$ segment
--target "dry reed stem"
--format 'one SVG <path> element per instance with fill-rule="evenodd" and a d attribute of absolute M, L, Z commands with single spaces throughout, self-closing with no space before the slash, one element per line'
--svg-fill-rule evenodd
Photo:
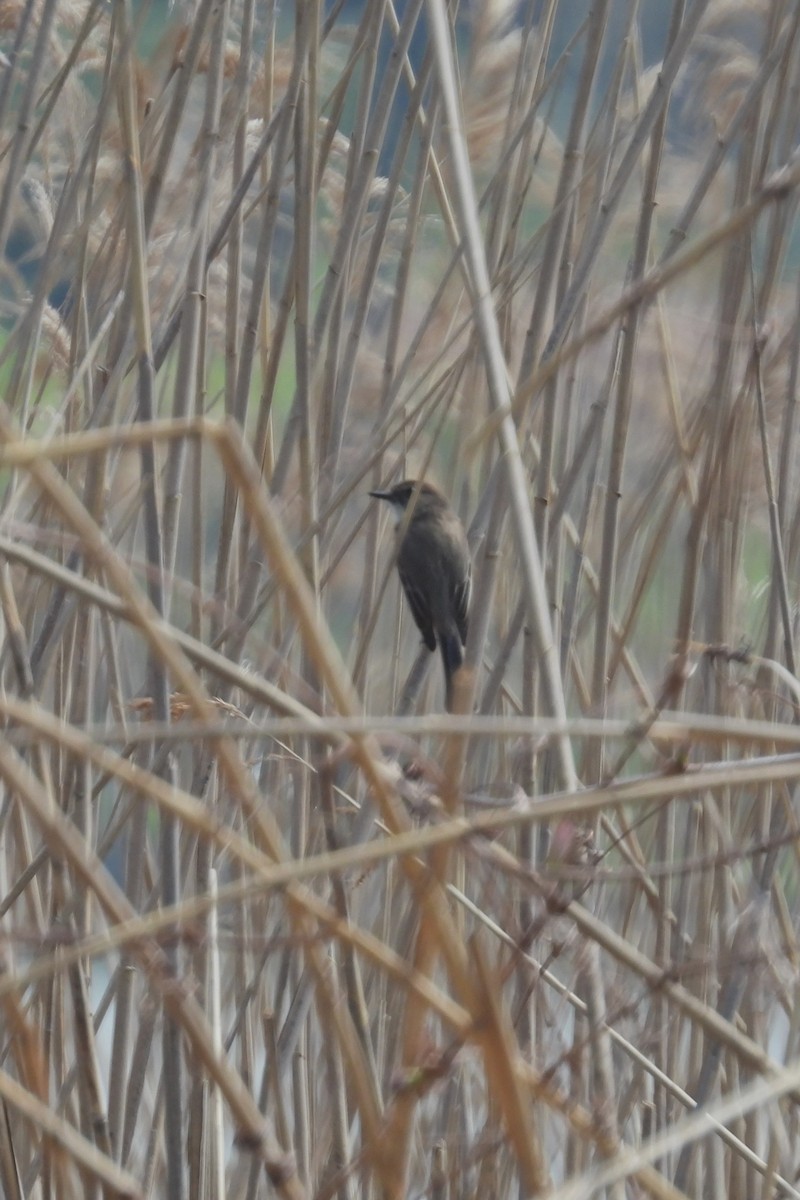
<path fill-rule="evenodd" d="M 789 161 L 761 186 L 754 197 L 683 252 L 652 268 L 638 284 L 630 285 L 619 299 L 585 328 L 579 336 L 553 352 L 517 390 L 513 402 L 513 411 L 521 410 L 555 373 L 587 346 L 602 337 L 618 319 L 634 308 L 650 301 L 670 283 L 696 265 L 720 246 L 747 231 L 764 208 L 770 204 L 788 199 L 800 182 L 800 162 Z M 505 418 L 505 413 L 500 412 L 493 419 L 495 423 Z M 480 433 L 481 439 L 493 431 L 485 427 Z"/>
<path fill-rule="evenodd" d="M 458 201 L 475 308 L 475 317 L 481 339 L 491 403 L 497 413 L 498 433 L 502 451 L 517 542 L 517 551 L 523 571 L 529 615 L 535 630 L 538 653 L 543 671 L 550 714 L 558 718 L 567 715 L 547 604 L 542 567 L 528 501 L 526 481 L 516 430 L 507 410 L 510 383 L 491 300 L 491 289 L 479 226 L 471 173 L 464 143 L 460 109 L 457 99 L 452 51 L 444 6 L 436 0 L 430 0 L 429 8 L 441 87 L 456 175 L 456 197 Z M 559 777 L 565 788 L 575 787 L 576 775 L 568 740 L 564 738 L 556 742 Z"/>
<path fill-rule="evenodd" d="M 137 956 L 152 982 L 161 992 L 165 1006 L 176 1019 L 212 1078 L 223 1091 L 240 1124 L 244 1136 L 263 1156 L 271 1177 L 280 1194 L 298 1198 L 302 1193 L 291 1165 L 275 1144 L 270 1130 L 235 1071 L 231 1070 L 226 1061 L 213 1053 L 213 1042 L 201 1008 L 176 983 L 160 949 L 151 943 L 141 945 Z M 89 852 L 73 825 L 52 806 L 51 799 L 38 782 L 10 748 L 0 750 L 0 771 L 7 783 L 22 797 L 27 808 L 56 854 L 65 858 L 96 897 L 110 919 L 117 923 L 133 917 L 134 911 L 97 859 Z"/>
<path fill-rule="evenodd" d="M 800 1121 L 792 1101 L 758 1114 L 759 1081 L 787 1090 L 800 1022 L 796 975 L 798 687 L 792 671 L 792 581 L 798 576 L 796 224 L 800 9 L 675 3 L 672 45 L 635 4 L 595 6 L 577 19 L 568 5 L 478 4 L 471 22 L 445 23 L 443 5 L 365 6 L 357 29 L 346 28 L 342 6 L 305 5 L 281 25 L 275 5 L 233 0 L 169 18 L 146 62 L 125 7 L 6 5 L 0 91 L 3 412 L 0 416 L 3 775 L 0 872 L 6 1070 L 77 1139 L 75 1153 L 4 1106 L 1 1177 L 9 1189 L 102 1190 L 79 1155 L 89 1146 L 145 1194 L 259 1200 L 268 1187 L 260 1160 L 227 1147 L 236 1125 L 268 1139 L 265 1153 L 286 1194 L 515 1194 L 522 1187 L 652 1194 L 793 1195 Z M 368 489 L 381 479 L 432 472 L 470 528 L 477 569 L 463 715 L 437 715 L 438 677 L 410 718 L 385 717 L 415 651 Z M 664 143 L 660 179 L 641 171 L 647 146 Z"/>
<path fill-rule="evenodd" d="M 67 1122 L 57 1116 L 49 1105 L 40 1100 L 4 1071 L 0 1069 L 0 1093 L 5 1101 L 17 1110 L 47 1137 L 69 1154 L 72 1160 L 91 1177 L 121 1197 L 130 1197 L 134 1200 L 140 1200 L 144 1193 L 137 1179 L 98 1151 L 94 1144 L 83 1137 Z"/>
<path fill-rule="evenodd" d="M 520 1171 L 526 1187 L 534 1194 L 549 1190 L 551 1185 L 542 1147 L 516 1063 L 519 1051 L 508 1014 L 504 1010 L 496 986 L 496 977 L 488 961 L 481 940 L 476 937 L 471 945 L 482 992 L 479 1001 L 483 1006 L 479 1021 L 480 1039 L 484 1053 L 487 1075 L 509 1130 L 509 1135 L 520 1163 Z"/>
<path fill-rule="evenodd" d="M 705 1136 L 715 1123 L 728 1124 L 737 1116 L 781 1098 L 796 1090 L 800 1081 L 800 1066 L 785 1067 L 774 1078 L 758 1081 L 737 1091 L 734 1095 L 717 1101 L 708 1108 L 682 1119 L 666 1134 L 653 1138 L 650 1144 L 635 1150 L 624 1151 L 605 1167 L 596 1168 L 584 1179 L 576 1179 L 552 1192 L 554 1200 L 581 1200 L 587 1186 L 602 1187 L 608 1182 L 624 1178 L 648 1162 L 660 1158 L 671 1149 L 683 1147 Z M 671 1196 L 676 1200 L 686 1194 L 671 1188 L 658 1195 Z"/>

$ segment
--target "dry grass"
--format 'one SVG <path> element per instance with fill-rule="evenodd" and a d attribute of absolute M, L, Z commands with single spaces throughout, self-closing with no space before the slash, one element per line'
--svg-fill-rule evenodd
<path fill-rule="evenodd" d="M 269 1196 L 360 1197 L 799 1197 L 798 712 L 794 640 L 800 559 L 797 421 L 800 9 L 794 4 L 675 3 L 660 62 L 646 61 L 633 4 L 559 5 L 477 2 L 454 31 L 442 0 L 363 5 L 359 21 L 315 0 L 280 15 L 273 4 L 201 2 L 165 17 L 129 3 L 0 4 L 0 318 L 0 607 L 3 623 L 0 768 L 0 1191 L 11 1200 L 111 1196 L 246 1200 Z M 425 472 L 439 480 L 468 524 L 476 569 L 469 643 L 454 716 L 442 714 L 442 684 L 401 607 L 383 515 L 366 495 L 378 483 Z"/>

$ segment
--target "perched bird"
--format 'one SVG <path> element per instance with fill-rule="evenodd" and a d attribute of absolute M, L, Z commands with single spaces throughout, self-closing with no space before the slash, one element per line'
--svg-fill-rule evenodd
<path fill-rule="evenodd" d="M 444 666 L 447 708 L 451 709 L 453 677 L 462 664 L 466 639 L 471 585 L 471 559 L 465 531 L 461 522 L 443 494 L 430 483 L 406 479 L 387 490 L 370 491 L 370 495 L 387 502 L 393 511 L 398 536 L 397 563 L 401 583 L 425 645 L 432 652 L 439 646 Z M 411 519 L 405 524 L 404 519 L 410 505 Z"/>

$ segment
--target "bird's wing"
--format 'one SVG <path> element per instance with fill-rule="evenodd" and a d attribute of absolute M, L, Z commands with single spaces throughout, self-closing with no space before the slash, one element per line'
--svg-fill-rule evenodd
<path fill-rule="evenodd" d="M 434 632 L 429 605 L 424 594 L 415 585 L 409 572 L 403 569 L 398 560 L 398 567 L 401 583 L 416 623 L 421 633 L 425 644 L 429 651 L 435 651 L 437 644 L 436 637 Z"/>

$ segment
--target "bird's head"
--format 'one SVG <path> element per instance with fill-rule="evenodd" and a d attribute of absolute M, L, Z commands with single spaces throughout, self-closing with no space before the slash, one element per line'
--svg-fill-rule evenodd
<path fill-rule="evenodd" d="M 401 522 L 412 497 L 416 496 L 414 511 L 415 516 L 435 509 L 447 507 L 447 500 L 434 485 L 424 481 L 410 480 L 403 480 L 387 490 L 374 490 L 369 493 L 372 497 L 386 501 L 390 506 L 396 525 Z"/>

